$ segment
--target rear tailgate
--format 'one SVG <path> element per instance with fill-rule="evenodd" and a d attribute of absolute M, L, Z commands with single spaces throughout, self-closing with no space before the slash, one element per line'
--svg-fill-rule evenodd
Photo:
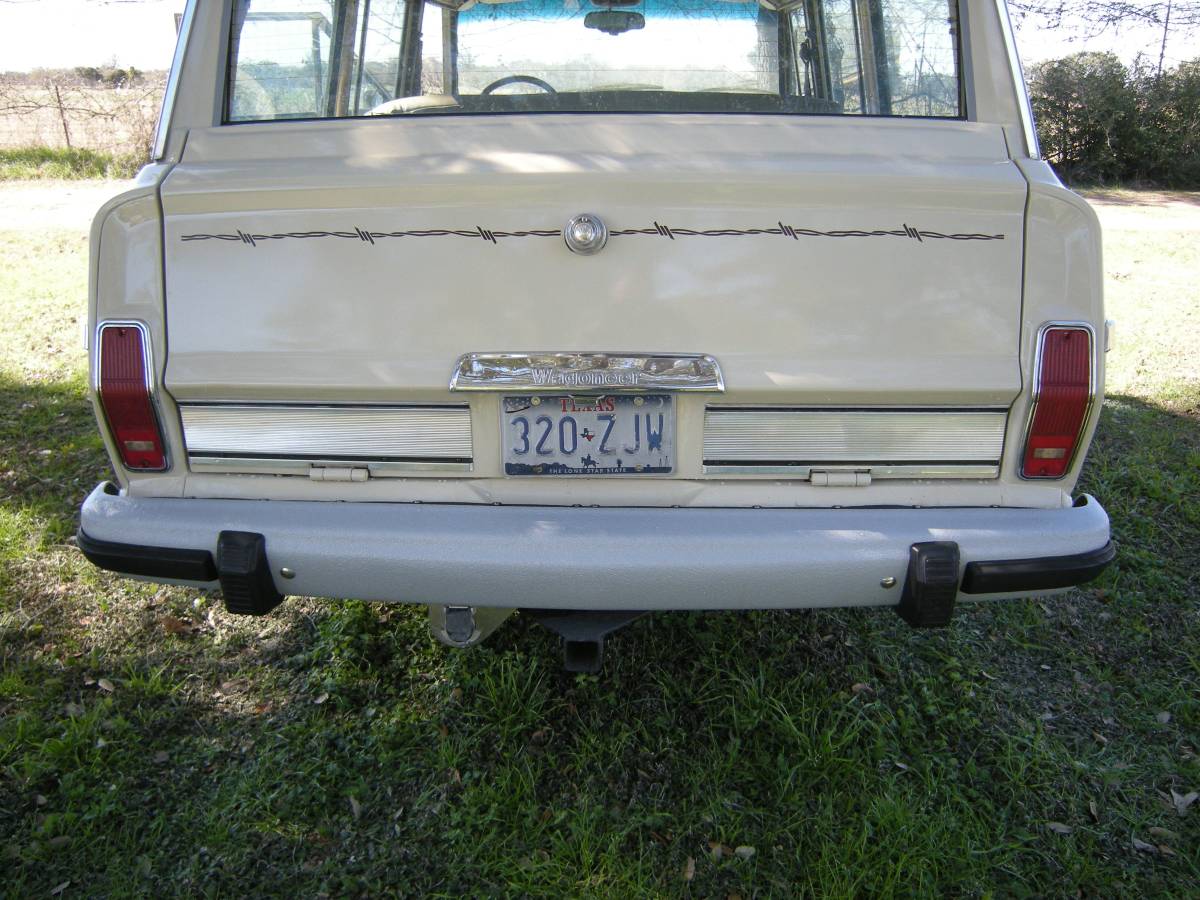
<path fill-rule="evenodd" d="M 1005 411 L 1022 387 L 1018 353 L 1025 181 L 1008 158 L 1001 128 L 966 122 L 787 117 L 569 115 L 380 119 L 240 125 L 192 132 L 183 158 L 162 186 L 169 356 L 164 383 L 186 414 L 204 404 L 439 405 L 467 410 L 446 454 L 477 475 L 497 474 L 496 407 L 447 389 L 457 358 L 473 351 L 636 351 L 710 354 L 721 364 L 725 394 L 680 397 L 679 474 L 698 474 L 706 406 L 721 406 L 991 411 L 993 475 Z M 610 228 L 609 246 L 593 257 L 570 253 L 560 235 L 568 217 L 596 213 Z M 937 449 L 939 438 L 915 418 L 865 436 L 869 442 L 901 431 Z M 946 420 L 948 460 L 979 420 Z"/>
<path fill-rule="evenodd" d="M 192 133 L 183 159 L 163 185 L 170 357 L 166 384 L 178 399 L 367 400 L 444 393 L 456 357 L 477 350 L 665 350 L 709 353 L 721 361 L 731 394 L 768 402 L 1007 403 L 1019 389 L 1018 344 L 1024 181 L 1007 157 L 1000 128 L 963 122 L 839 121 L 788 118 L 547 116 L 358 121 L 234 126 Z M 558 234 L 571 214 L 600 214 L 614 234 L 604 252 L 586 259 L 568 252 Z"/>

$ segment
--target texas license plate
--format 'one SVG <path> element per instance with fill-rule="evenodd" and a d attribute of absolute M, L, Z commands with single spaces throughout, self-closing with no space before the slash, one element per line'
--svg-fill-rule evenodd
<path fill-rule="evenodd" d="M 505 474 L 510 475 L 659 475 L 673 472 L 675 449 L 675 420 L 671 394 L 620 394 L 599 396 L 540 395 L 503 397 L 502 413 L 502 442 Z"/>

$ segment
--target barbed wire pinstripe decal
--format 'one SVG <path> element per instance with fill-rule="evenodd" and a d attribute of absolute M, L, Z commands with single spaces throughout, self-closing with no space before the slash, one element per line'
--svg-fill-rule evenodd
<path fill-rule="evenodd" d="M 822 238 L 853 238 L 900 237 L 922 242 L 926 240 L 974 241 L 996 241 L 1006 239 L 1004 234 L 962 233 L 947 233 L 919 229 L 904 223 L 900 228 L 865 230 L 854 229 L 825 231 L 776 223 L 775 227 L 699 229 L 676 227 L 655 222 L 649 227 L 610 230 L 610 237 L 641 236 L 662 237 L 673 241 L 678 238 L 701 237 L 781 236 L 798 241 L 803 237 Z M 238 230 L 233 233 L 181 235 L 181 241 L 226 241 L 257 247 L 261 242 L 334 238 L 360 241 L 372 245 L 389 238 L 425 238 L 454 237 L 480 240 L 495 245 L 505 239 L 562 237 L 562 230 L 519 230 L 511 231 L 487 229 L 478 225 L 471 229 L 430 229 L 387 231 L 376 231 L 360 228 L 344 231 L 307 231 L 259 234 Z"/>

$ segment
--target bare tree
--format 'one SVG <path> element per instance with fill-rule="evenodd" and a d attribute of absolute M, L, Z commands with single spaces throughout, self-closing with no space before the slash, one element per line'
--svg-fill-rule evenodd
<path fill-rule="evenodd" d="M 1105 32 L 1118 32 L 1132 26 L 1154 28 L 1160 31 L 1161 35 L 1157 73 L 1162 76 L 1168 40 L 1171 35 L 1190 33 L 1200 27 L 1200 0 L 1010 0 L 1010 5 L 1017 17 L 1036 19 L 1042 26 L 1054 28 L 1064 27 L 1075 30 L 1081 38 L 1092 37 Z"/>

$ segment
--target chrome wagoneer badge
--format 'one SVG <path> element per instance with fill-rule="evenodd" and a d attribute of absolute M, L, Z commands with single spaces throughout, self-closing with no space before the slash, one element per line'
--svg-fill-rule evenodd
<path fill-rule="evenodd" d="M 546 352 L 542 353 L 468 353 L 458 359 L 450 384 L 450 390 L 490 390 L 577 391 L 586 392 L 660 390 L 683 391 L 724 391 L 724 381 L 719 365 L 712 356 L 697 354 L 659 354 L 591 352 L 563 353 Z"/>

